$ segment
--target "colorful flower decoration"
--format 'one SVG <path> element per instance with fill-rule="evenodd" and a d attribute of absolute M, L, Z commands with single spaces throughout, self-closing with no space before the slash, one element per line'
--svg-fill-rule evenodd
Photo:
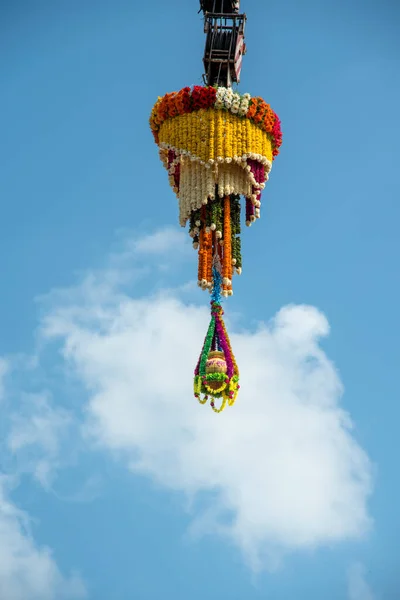
<path fill-rule="evenodd" d="M 182 227 L 189 221 L 189 233 L 193 240 L 193 246 L 198 252 L 198 285 L 212 293 L 211 322 L 195 374 L 195 396 L 204 404 L 210 397 L 213 410 L 219 412 L 235 401 L 239 387 L 239 374 L 222 317 L 220 297 L 232 295 L 232 276 L 242 272 L 240 229 L 240 195 L 245 197 L 245 222 L 248 227 L 260 216 L 261 194 L 269 175 L 274 158 L 278 155 L 282 140 L 280 119 L 263 99 L 245 94 L 241 96 L 230 88 L 193 86 L 185 88 L 158 99 L 151 113 L 150 124 L 163 163 L 168 172 L 170 184 L 179 199 L 179 221 Z M 216 398 L 222 399 L 220 407 L 216 408 Z"/>
<path fill-rule="evenodd" d="M 210 397 L 212 410 L 217 413 L 222 412 L 227 405 L 232 406 L 236 399 L 239 388 L 239 373 L 235 358 L 233 354 L 228 335 L 222 318 L 223 310 L 220 301 L 220 281 L 221 275 L 217 267 L 213 267 L 213 272 L 215 285 L 212 292 L 211 309 L 211 320 L 195 372 L 194 383 L 194 394 L 201 404 L 205 404 Z M 220 406 L 216 406 L 216 398 L 220 399 Z"/>

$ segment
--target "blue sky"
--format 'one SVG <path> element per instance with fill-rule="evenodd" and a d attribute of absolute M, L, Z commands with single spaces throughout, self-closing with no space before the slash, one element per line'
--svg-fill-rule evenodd
<path fill-rule="evenodd" d="M 79 2 L 20 1 L 0 3 L 1 98 L 0 193 L 0 268 L 2 275 L 0 323 L 0 598 L 6 600 L 112 600 L 173 598 L 248 600 L 396 600 L 400 593 L 398 546 L 400 488 L 398 483 L 399 313 L 399 134 L 400 7 L 393 2 L 308 0 L 297 2 L 241 0 L 249 19 L 240 90 L 265 97 L 282 119 L 283 145 L 264 194 L 262 219 L 242 234 L 244 272 L 225 308 L 242 374 L 242 392 L 236 406 L 218 417 L 194 402 L 191 390 L 192 371 L 207 325 L 207 297 L 195 287 L 196 257 L 178 224 L 177 206 L 148 127 L 148 115 L 158 95 L 201 82 L 204 37 L 196 0 L 145 3 L 93 0 Z"/>

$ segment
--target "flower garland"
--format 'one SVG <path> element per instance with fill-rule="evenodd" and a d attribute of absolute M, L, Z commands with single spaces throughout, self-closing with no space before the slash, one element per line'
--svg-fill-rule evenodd
<path fill-rule="evenodd" d="M 179 222 L 184 227 L 193 211 L 217 197 L 221 198 L 231 194 L 241 195 L 250 199 L 257 209 L 254 213 L 256 219 L 260 216 L 260 199 L 272 165 L 273 153 L 271 138 L 253 123 L 232 114 L 212 109 L 199 109 L 198 111 L 168 119 L 161 126 L 159 136 L 160 156 L 169 175 L 169 182 L 179 200 Z M 251 224 L 253 220 L 247 220 L 247 225 Z"/>
<path fill-rule="evenodd" d="M 273 157 L 277 156 L 282 142 L 281 124 L 277 115 L 261 97 L 252 97 L 247 93 L 241 96 L 230 88 L 221 87 L 195 86 L 191 88 L 187 86 L 178 92 L 168 93 L 163 97 L 159 97 L 153 108 L 150 118 L 150 124 L 156 143 L 159 143 L 158 134 L 161 126 L 167 119 L 205 109 L 226 110 L 237 116 L 246 118 L 257 125 L 261 130 L 266 132 L 270 135 L 273 147 Z"/>
<path fill-rule="evenodd" d="M 200 109 L 200 110 L 168 119 L 163 122 L 158 133 L 158 144 L 160 148 L 167 151 L 172 150 L 210 167 L 215 163 L 238 161 L 244 161 L 248 158 L 261 162 L 271 169 L 273 158 L 273 143 L 269 134 L 250 121 L 239 117 L 228 112 L 218 111 L 214 109 Z"/>

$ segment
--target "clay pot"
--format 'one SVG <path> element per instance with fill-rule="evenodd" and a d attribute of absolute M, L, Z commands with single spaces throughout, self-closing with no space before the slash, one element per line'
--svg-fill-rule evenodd
<path fill-rule="evenodd" d="M 209 352 L 205 370 L 207 374 L 214 373 L 227 373 L 227 366 L 226 361 L 224 355 L 222 351 L 213 351 Z M 218 389 L 222 386 L 220 381 L 210 381 L 206 384 L 212 389 Z"/>

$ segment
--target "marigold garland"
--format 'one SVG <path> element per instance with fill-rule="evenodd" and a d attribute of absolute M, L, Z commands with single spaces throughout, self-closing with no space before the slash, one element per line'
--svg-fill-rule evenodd
<path fill-rule="evenodd" d="M 282 140 L 282 136 L 279 117 L 262 98 L 252 97 L 248 94 L 241 95 L 233 93 L 232 89 L 223 87 L 194 86 L 193 88 L 186 87 L 178 92 L 168 93 L 163 97 L 159 97 L 153 108 L 150 119 L 150 125 L 157 144 L 159 144 L 158 133 L 163 122 L 170 118 L 191 113 L 204 109 L 217 109 L 229 111 L 234 115 L 247 118 L 255 123 L 264 131 L 270 134 L 273 144 L 273 156 L 278 155 Z"/>
<path fill-rule="evenodd" d="M 262 98 L 235 93 L 230 87 L 193 86 L 159 97 L 151 112 L 150 125 L 155 140 L 159 147 L 160 157 L 168 173 L 169 182 L 179 201 L 179 222 L 184 227 L 189 219 L 189 231 L 194 249 L 198 251 L 198 285 L 211 293 L 211 319 L 194 375 L 194 395 L 202 405 L 209 401 L 213 411 L 218 413 L 235 403 L 239 388 L 239 371 L 222 316 L 221 296 L 233 295 L 232 276 L 242 272 L 240 209 L 240 196 L 245 197 L 245 222 L 248 227 L 260 217 L 261 195 L 269 176 L 273 161 L 278 154 L 282 141 L 281 125 L 278 116 Z"/>

